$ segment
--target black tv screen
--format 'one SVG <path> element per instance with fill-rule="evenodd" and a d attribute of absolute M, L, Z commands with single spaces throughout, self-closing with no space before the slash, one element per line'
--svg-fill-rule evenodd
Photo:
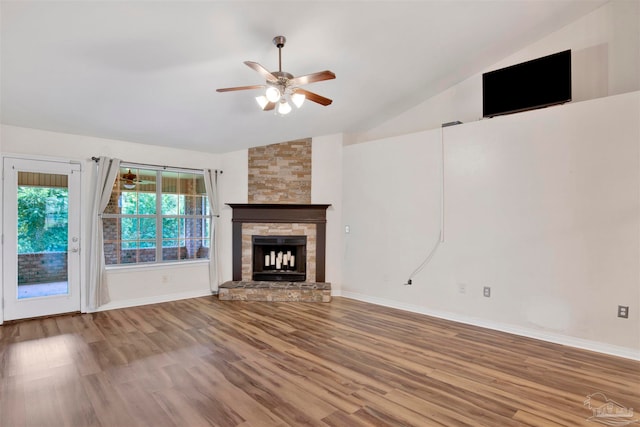
<path fill-rule="evenodd" d="M 534 109 L 567 102 L 572 99 L 571 82 L 571 49 L 483 74 L 483 117 L 489 117 Z"/>

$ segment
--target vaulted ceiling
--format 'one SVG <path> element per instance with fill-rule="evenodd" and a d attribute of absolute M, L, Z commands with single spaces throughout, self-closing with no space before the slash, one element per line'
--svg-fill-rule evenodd
<path fill-rule="evenodd" d="M 0 3 L 1 34 L 0 81 L 1 120 L 4 124 L 203 151 L 223 152 L 301 138 L 339 133 L 355 133 L 370 129 L 478 72 L 604 4 L 602 0 L 497 0 L 369 1 L 226 1 L 99 1 L 22 1 Z M 278 34 L 288 37 L 282 53 L 283 70 L 299 75 L 330 69 L 338 78 L 304 87 L 335 101 L 327 108 L 310 102 L 283 118 L 260 110 L 254 100 L 260 91 L 217 93 L 215 88 L 265 83 L 262 77 L 242 63 L 247 60 L 258 62 L 273 72 L 278 69 L 278 52 L 271 39 Z"/>

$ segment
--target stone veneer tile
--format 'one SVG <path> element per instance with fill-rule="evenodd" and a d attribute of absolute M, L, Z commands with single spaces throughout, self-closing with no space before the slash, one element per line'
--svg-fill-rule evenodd
<path fill-rule="evenodd" d="M 259 204 L 311 204 L 312 144 L 311 139 L 298 140 L 258 147 L 250 148 L 248 154 L 248 202 Z M 306 282 L 316 282 L 316 224 L 278 223 L 244 223 L 242 227 L 242 281 L 252 281 L 252 235 L 266 236 L 271 235 L 303 235 L 307 237 Z M 330 297 L 330 291 L 323 290 L 324 294 L 317 294 L 317 290 L 262 289 L 264 286 L 257 285 L 248 290 L 239 291 L 232 299 L 265 298 L 261 300 L 295 301 L 299 298 L 327 301 Z M 296 295 L 289 295 L 292 291 Z M 231 292 L 227 289 L 222 292 Z M 261 295 L 256 297 L 256 293 Z"/>
<path fill-rule="evenodd" d="M 219 289 L 218 298 L 223 301 L 245 301 L 290 302 L 306 302 L 325 303 L 331 301 L 331 283 L 301 282 L 275 282 L 229 281 L 220 285 Z"/>
<path fill-rule="evenodd" d="M 307 204 L 311 203 L 311 152 L 312 148 L 311 139 L 306 139 L 258 147 L 250 148 L 248 154 L 248 203 L 266 203 Z"/>

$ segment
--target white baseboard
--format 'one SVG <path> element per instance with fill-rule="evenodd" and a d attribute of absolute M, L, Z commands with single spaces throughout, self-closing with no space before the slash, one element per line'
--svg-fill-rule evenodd
<path fill-rule="evenodd" d="M 175 301 L 184 299 L 195 298 L 212 295 L 212 291 L 208 289 L 200 290 L 184 292 L 154 296 L 118 301 L 112 301 L 98 308 L 95 312 L 124 308 L 153 304 Z"/>
<path fill-rule="evenodd" d="M 340 295 L 334 294 L 334 296 L 340 296 L 361 301 L 383 306 L 426 315 L 452 321 L 499 331 L 567 346 L 625 358 L 640 361 L 640 350 L 636 349 L 612 345 L 604 343 L 558 334 L 550 333 L 543 331 L 466 316 L 455 313 L 428 309 L 423 307 L 346 291 L 340 291 Z"/>

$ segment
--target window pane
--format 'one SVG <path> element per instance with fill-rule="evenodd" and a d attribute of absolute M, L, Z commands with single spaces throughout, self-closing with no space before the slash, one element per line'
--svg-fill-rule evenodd
<path fill-rule="evenodd" d="M 195 186 L 195 194 L 204 195 L 206 196 L 206 189 L 205 185 L 204 176 L 203 174 L 194 174 Z"/>
<path fill-rule="evenodd" d="M 121 258 L 120 263 L 123 264 L 133 264 L 137 263 L 137 254 L 135 250 L 124 252 L 121 254 Z"/>
<path fill-rule="evenodd" d="M 169 260 L 177 260 L 178 258 L 178 248 L 176 247 L 172 247 L 166 248 L 168 247 L 163 247 L 162 254 L 162 259 L 166 261 Z"/>
<path fill-rule="evenodd" d="M 162 237 L 166 239 L 167 238 L 175 238 L 179 235 L 178 231 L 178 227 L 179 223 L 177 218 L 163 218 L 162 221 L 163 230 L 162 231 Z"/>
<path fill-rule="evenodd" d="M 197 215 L 202 214 L 201 207 L 197 202 L 202 198 L 198 196 L 184 196 L 184 214 L 189 215 Z"/>
<path fill-rule="evenodd" d="M 138 262 L 143 263 L 155 262 L 156 260 L 156 251 L 154 246 L 153 248 L 145 249 L 147 248 L 142 248 L 138 250 Z"/>
<path fill-rule="evenodd" d="M 178 241 L 176 240 L 164 240 L 163 238 L 162 243 L 163 248 L 170 247 L 178 247 Z"/>
<path fill-rule="evenodd" d="M 161 215 L 178 215 L 178 195 L 174 194 L 162 194 L 162 210 Z"/>
<path fill-rule="evenodd" d="M 203 174 L 195 173 L 174 172 L 164 171 L 162 174 L 162 192 L 166 194 L 169 193 L 193 195 L 200 194 L 205 195 L 206 191 Z"/>
<path fill-rule="evenodd" d="M 155 240 L 150 240 L 148 241 L 140 241 L 139 245 L 141 249 L 142 248 L 155 248 Z"/>
<path fill-rule="evenodd" d="M 202 220 L 203 228 L 202 232 L 200 236 L 205 237 L 210 237 L 210 220 L 209 218 L 205 218 L 203 219 Z"/>
<path fill-rule="evenodd" d="M 184 196 L 180 195 L 179 197 L 178 195 L 178 215 L 184 215 Z"/>
<path fill-rule="evenodd" d="M 147 242 L 141 242 L 129 241 L 127 242 L 122 242 L 121 257 L 121 263 L 136 263 L 155 262 L 155 248 L 151 247 L 146 247 L 150 244 Z"/>
<path fill-rule="evenodd" d="M 198 201 L 198 205 L 200 206 L 200 210 L 202 215 L 209 215 L 210 213 L 210 208 L 208 200 L 208 197 L 204 196 L 202 196 Z"/>
<path fill-rule="evenodd" d="M 185 220 L 184 218 L 180 218 L 179 221 L 179 237 L 183 238 L 186 236 L 185 233 L 186 232 L 185 227 Z"/>
<path fill-rule="evenodd" d="M 122 241 L 121 243 L 121 247 L 123 250 L 132 249 L 136 249 L 137 247 L 137 242 L 135 241 Z"/>
<path fill-rule="evenodd" d="M 179 173 L 175 172 L 171 172 L 163 171 L 162 174 L 162 194 L 177 194 L 179 191 Z"/>
<path fill-rule="evenodd" d="M 141 169 L 137 169 L 136 171 L 138 175 L 137 177 L 136 188 L 140 193 L 151 193 L 155 195 L 156 191 L 157 171 Z"/>
<path fill-rule="evenodd" d="M 121 194 L 120 199 L 120 210 L 122 214 L 129 215 L 135 215 L 137 212 L 137 192 L 132 192 L 126 191 Z"/>
<path fill-rule="evenodd" d="M 17 193 L 18 207 L 17 211 L 18 253 L 67 252 L 67 238 L 68 194 L 66 188 L 59 188 L 28 186 L 18 186 Z"/>
<path fill-rule="evenodd" d="M 138 227 L 138 218 L 121 218 L 121 225 L 122 229 L 121 234 L 123 240 L 136 240 L 139 238 Z"/>
<path fill-rule="evenodd" d="M 156 218 L 140 218 L 140 239 L 156 239 Z"/>
<path fill-rule="evenodd" d="M 185 218 L 185 237 L 196 238 L 202 237 L 202 230 L 203 224 L 201 218 Z"/>
<path fill-rule="evenodd" d="M 141 192 L 137 194 L 139 199 L 138 213 L 141 215 L 156 215 L 156 193 L 145 193 Z"/>
<path fill-rule="evenodd" d="M 209 257 L 209 241 L 208 239 L 204 239 L 200 241 L 199 242 L 199 246 L 197 251 L 196 252 L 196 258 L 200 259 L 205 258 L 203 259 L 208 259 Z"/>

